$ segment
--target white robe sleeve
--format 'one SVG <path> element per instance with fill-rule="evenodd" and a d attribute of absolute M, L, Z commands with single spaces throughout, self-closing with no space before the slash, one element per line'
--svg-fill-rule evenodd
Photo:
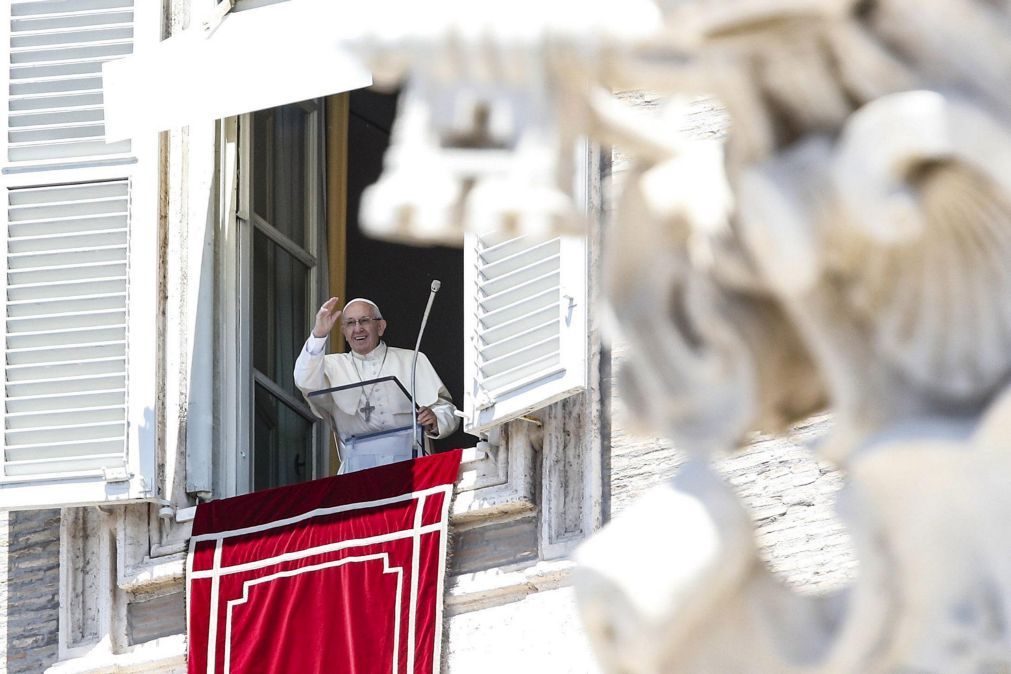
<path fill-rule="evenodd" d="M 434 402 L 426 403 L 419 399 L 419 404 L 430 406 L 437 419 L 438 427 L 438 434 L 425 434 L 433 438 L 441 438 L 452 434 L 459 426 L 460 418 L 455 415 L 456 408 L 448 390 L 441 380 L 425 354 L 418 353 L 417 374 L 419 390 L 424 386 L 430 392 L 428 400 L 435 398 Z"/>
<path fill-rule="evenodd" d="M 295 363 L 293 375 L 295 384 L 302 392 L 314 413 L 321 418 L 326 419 L 326 413 L 308 397 L 308 393 L 329 387 L 325 372 L 325 349 L 326 337 L 318 338 L 310 334 Z"/>

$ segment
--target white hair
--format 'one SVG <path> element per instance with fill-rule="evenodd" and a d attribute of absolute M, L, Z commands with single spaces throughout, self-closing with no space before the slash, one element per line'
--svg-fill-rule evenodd
<path fill-rule="evenodd" d="M 349 301 L 345 304 L 344 309 L 346 311 L 348 307 L 354 303 L 358 302 L 365 303 L 372 306 L 373 310 L 374 318 L 379 319 L 383 319 L 382 314 L 380 309 L 376 303 L 368 299 L 364 298 L 356 298 Z"/>

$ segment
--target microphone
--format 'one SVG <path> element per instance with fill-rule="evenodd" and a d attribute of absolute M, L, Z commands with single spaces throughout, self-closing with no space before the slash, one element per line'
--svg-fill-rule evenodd
<path fill-rule="evenodd" d="M 429 298 L 424 312 L 413 355 L 411 383 L 411 398 L 413 417 L 413 440 L 412 453 L 417 452 L 415 458 L 421 454 L 423 449 L 419 442 L 418 435 L 417 409 L 416 398 L 416 371 L 417 361 L 420 349 L 420 345 L 435 296 L 441 286 L 441 281 L 437 280 L 433 280 L 431 284 Z"/>

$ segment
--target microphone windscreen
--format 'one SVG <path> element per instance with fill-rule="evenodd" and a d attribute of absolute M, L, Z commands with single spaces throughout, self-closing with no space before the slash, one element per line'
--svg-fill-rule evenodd
<path fill-rule="evenodd" d="M 436 292 L 440 289 L 441 285 L 441 281 L 437 280 L 433 280 L 431 284 L 431 292 L 435 293 Z"/>

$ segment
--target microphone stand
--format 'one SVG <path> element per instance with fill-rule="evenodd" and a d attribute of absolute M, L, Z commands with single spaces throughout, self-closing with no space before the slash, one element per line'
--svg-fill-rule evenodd
<path fill-rule="evenodd" d="M 411 403 L 413 415 L 413 423 L 412 427 L 413 435 L 413 441 L 412 452 L 417 451 L 419 456 L 423 454 L 423 449 L 419 443 L 418 434 L 417 408 L 416 399 L 416 371 L 417 361 L 420 349 L 420 345 L 435 296 L 441 286 L 440 280 L 433 280 L 431 284 L 431 289 L 427 304 L 424 312 L 413 355 L 411 383 Z"/>

